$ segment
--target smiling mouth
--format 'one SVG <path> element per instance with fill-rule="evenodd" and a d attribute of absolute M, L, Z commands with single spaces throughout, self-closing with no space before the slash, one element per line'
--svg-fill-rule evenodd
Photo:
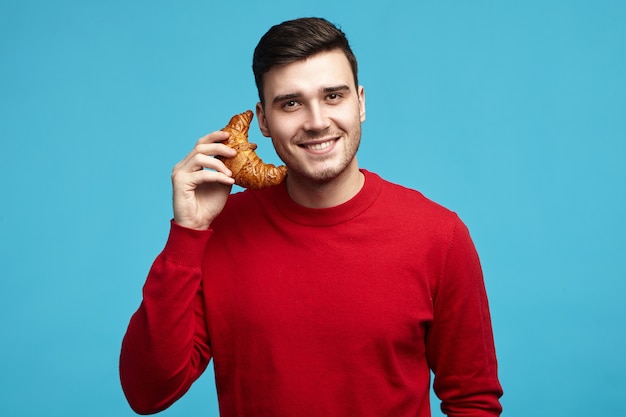
<path fill-rule="evenodd" d="M 332 145 L 335 141 L 335 139 L 332 139 L 327 141 L 319 143 L 308 144 L 304 144 L 300 145 L 300 146 L 310 150 L 319 151 L 325 150 L 326 149 Z"/>

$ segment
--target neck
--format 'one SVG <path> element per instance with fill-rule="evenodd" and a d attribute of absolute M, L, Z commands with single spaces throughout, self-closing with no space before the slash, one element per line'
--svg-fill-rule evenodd
<path fill-rule="evenodd" d="M 347 167 L 345 171 L 331 181 L 323 183 L 313 182 L 300 176 L 288 174 L 286 180 L 287 187 L 290 197 L 297 203 L 303 206 L 311 208 L 327 208 L 337 206 L 344 203 L 354 197 L 361 189 L 364 183 L 364 176 L 359 170 L 355 159 L 351 165 Z"/>

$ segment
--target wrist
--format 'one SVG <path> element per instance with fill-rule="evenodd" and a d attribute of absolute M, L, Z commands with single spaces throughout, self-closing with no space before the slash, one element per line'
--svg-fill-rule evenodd
<path fill-rule="evenodd" d="M 187 219 L 181 218 L 180 219 L 174 216 L 172 223 L 182 228 L 197 231 L 206 231 L 210 229 L 210 222 L 202 222 L 192 221 Z"/>
<path fill-rule="evenodd" d="M 178 224 L 172 218 L 168 239 L 163 253 L 172 262 L 182 265 L 200 265 L 206 245 L 212 234 L 212 230 L 202 230 L 189 228 Z"/>

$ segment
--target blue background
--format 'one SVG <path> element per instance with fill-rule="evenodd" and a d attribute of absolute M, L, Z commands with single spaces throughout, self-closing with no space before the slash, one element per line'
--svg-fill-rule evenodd
<path fill-rule="evenodd" d="M 294 17 L 320 14 L 344 27 L 360 62 L 360 79 L 367 92 L 367 114 L 359 164 L 391 180 L 417 189 L 460 214 L 469 226 L 482 259 L 491 306 L 507 417 L 622 415 L 626 385 L 625 278 L 624 253 L 626 198 L 626 1 L 399 1 L 395 2 L 199 1 L 3 1 L 0 7 L 0 148 L 2 207 L 0 214 L 0 416 L 132 416 L 119 386 L 117 367 L 120 342 L 129 318 L 138 305 L 146 272 L 166 241 L 171 213 L 170 171 L 202 135 L 222 127 L 232 114 L 254 107 L 257 99 L 250 66 L 252 51 L 259 37 L 272 25 Z M 211 370 L 207 372 L 183 399 L 165 412 L 163 416 L 218 415 Z M 269 142 L 255 128 L 251 136 L 260 146 L 259 153 L 268 162 L 278 162 Z"/>

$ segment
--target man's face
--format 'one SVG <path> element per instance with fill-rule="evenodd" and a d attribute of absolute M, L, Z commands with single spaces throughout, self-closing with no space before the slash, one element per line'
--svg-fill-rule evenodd
<path fill-rule="evenodd" d="M 263 94 L 265 101 L 265 106 L 257 105 L 257 116 L 262 133 L 271 138 L 277 153 L 289 169 L 289 176 L 298 176 L 302 180 L 325 183 L 337 177 L 349 168 L 359 169 L 355 156 L 360 142 L 361 132 L 361 124 L 365 119 L 365 100 L 363 87 L 356 87 L 350 64 L 341 50 L 334 50 L 317 54 L 305 60 L 271 68 L 264 76 Z"/>

